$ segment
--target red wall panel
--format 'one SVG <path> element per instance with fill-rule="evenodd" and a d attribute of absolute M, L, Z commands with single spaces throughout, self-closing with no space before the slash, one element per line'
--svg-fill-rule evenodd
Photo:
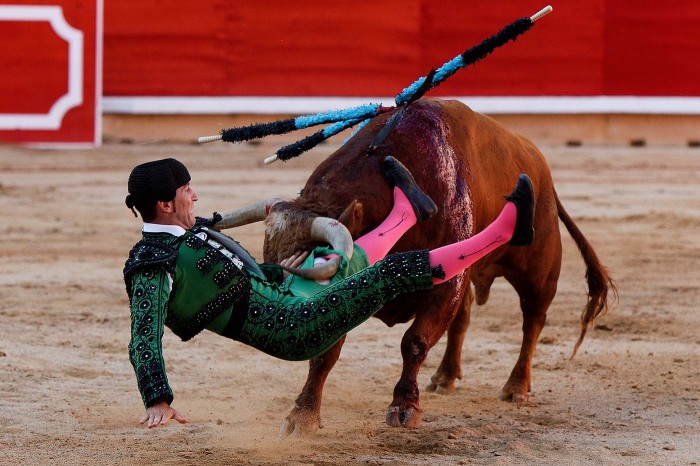
<path fill-rule="evenodd" d="M 45 21 L 3 21 L 0 30 L 0 56 L 5 69 L 11 73 L 3 73 L 0 89 L 0 114 L 41 114 L 48 113 L 55 101 L 68 91 L 68 43 L 57 35 L 49 22 Z M 41 72 L 30 72 L 33 70 L 41 70 Z"/>
<path fill-rule="evenodd" d="M 563 2 L 554 4 L 554 12 L 537 22 L 532 29 L 515 41 L 504 46 L 480 62 L 460 72 L 436 90 L 443 95 L 591 95 L 600 93 L 601 89 L 603 45 L 602 41 L 604 0 L 589 0 L 584 11 L 580 7 L 580 2 Z M 533 14 L 547 4 L 539 0 L 510 0 L 497 2 L 447 2 L 454 6 L 447 11 L 426 2 L 425 27 L 422 38 L 426 55 L 422 67 L 438 66 L 461 51 L 478 43 L 515 19 Z"/>
<path fill-rule="evenodd" d="M 100 89 L 99 48 L 101 41 L 101 0 L 14 0 L 0 3 L 0 111 L 0 141 L 14 143 L 95 145 L 100 143 L 98 110 Z"/>
<path fill-rule="evenodd" d="M 231 62 L 233 75 L 227 84 L 227 93 L 233 95 L 329 95 L 366 95 L 370 88 L 384 94 L 392 91 L 388 83 L 398 70 L 402 73 L 403 64 L 417 61 L 419 50 L 414 41 L 419 37 L 420 13 L 417 2 L 404 1 L 403 6 L 396 0 L 379 5 L 375 3 L 340 1 L 322 5 L 318 1 L 295 2 L 292 9 L 287 2 L 277 0 L 266 3 L 265 12 L 249 1 L 237 8 L 241 25 L 234 33 L 233 50 Z"/>
<path fill-rule="evenodd" d="M 606 71 L 604 93 L 609 94 L 696 96 L 700 96 L 700 1 L 668 0 L 661 2 L 654 0 L 626 0 L 620 2 L 608 1 L 605 17 L 605 35 L 606 53 L 604 65 Z"/>
<path fill-rule="evenodd" d="M 520 17 L 530 15 L 546 5 L 540 0 L 463 1 L 387 0 L 373 2 L 312 0 L 252 2 L 217 0 L 110 0 L 105 6 L 104 93 L 113 96 L 392 96 L 421 76 Z M 553 4 L 555 10 L 514 43 L 508 44 L 478 64 L 461 71 L 433 91 L 433 95 L 510 96 L 679 95 L 700 95 L 699 35 L 693 29 L 700 19 L 700 3 L 678 0 L 663 3 L 652 0 L 590 0 L 586 2 L 566 1 Z"/>

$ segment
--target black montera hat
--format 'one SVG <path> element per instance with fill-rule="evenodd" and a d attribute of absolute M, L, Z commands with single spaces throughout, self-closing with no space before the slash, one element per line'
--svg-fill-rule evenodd
<path fill-rule="evenodd" d="M 169 201 L 174 199 L 177 189 L 187 184 L 192 179 L 185 165 L 173 158 L 167 158 L 138 165 L 132 171 L 128 180 L 128 190 L 129 194 L 126 198 L 126 205 L 133 210 L 134 206 L 146 201 Z"/>

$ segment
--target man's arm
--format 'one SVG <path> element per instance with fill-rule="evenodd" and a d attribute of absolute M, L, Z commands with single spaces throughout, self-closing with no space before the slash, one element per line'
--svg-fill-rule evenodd
<path fill-rule="evenodd" d="M 167 272 L 159 267 L 138 272 L 131 278 L 131 339 L 129 345 L 129 356 L 136 375 L 138 387 L 144 404 L 147 409 L 146 414 L 141 423 L 149 419 L 149 427 L 165 424 L 169 418 L 175 418 L 181 422 L 182 416 L 170 407 L 173 400 L 173 393 L 168 383 L 162 351 L 162 338 L 166 313 L 166 307 L 171 287 L 170 278 Z"/>

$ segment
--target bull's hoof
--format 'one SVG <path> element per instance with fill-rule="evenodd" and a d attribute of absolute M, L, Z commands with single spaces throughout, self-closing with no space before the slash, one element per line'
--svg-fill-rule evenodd
<path fill-rule="evenodd" d="M 450 378 L 442 373 L 437 372 L 431 377 L 431 381 L 425 388 L 427 391 L 443 395 L 453 394 L 456 391 L 455 378 Z"/>
<path fill-rule="evenodd" d="M 512 390 L 508 390 L 504 388 L 501 392 L 499 396 L 499 400 L 503 401 L 512 402 L 518 404 L 526 403 L 529 399 L 529 393 L 525 392 L 517 392 Z"/>
<path fill-rule="evenodd" d="M 404 193 L 411 204 L 419 222 L 424 221 L 436 214 L 438 210 L 437 206 L 432 199 L 419 188 L 410 171 L 393 156 L 386 156 L 384 159 L 384 177 L 394 186 L 398 187 Z"/>
<path fill-rule="evenodd" d="M 422 421 L 422 410 L 417 407 L 412 407 L 390 406 L 387 412 L 386 419 L 387 424 L 392 427 L 398 427 L 415 428 L 419 427 Z"/>
<path fill-rule="evenodd" d="M 295 407 L 285 419 L 280 428 L 280 437 L 285 438 L 291 436 L 307 436 L 315 434 L 318 430 L 322 428 L 320 414 L 315 412 L 305 410 Z"/>

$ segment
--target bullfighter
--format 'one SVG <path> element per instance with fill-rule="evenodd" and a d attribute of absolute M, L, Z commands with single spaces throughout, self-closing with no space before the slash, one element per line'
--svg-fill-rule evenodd
<path fill-rule="evenodd" d="M 534 193 L 529 177 L 521 174 L 498 217 L 483 231 L 467 239 L 429 251 L 413 251 L 386 255 L 399 239 L 411 226 L 436 214 L 437 206 L 418 186 L 409 171 L 394 157 L 386 156 L 383 163 L 383 175 L 393 187 L 394 206 L 388 216 L 378 227 L 351 243 L 349 248 L 334 241 L 343 225 L 331 219 L 320 219 L 317 226 L 331 246 L 295 254 L 278 264 L 258 264 L 236 241 L 218 231 L 216 223 L 223 217 L 216 213 L 209 219 L 194 216 L 194 204 L 199 198 L 190 184 L 191 176 L 183 163 L 171 158 L 144 163 L 135 167 L 129 177 L 126 204 L 136 216 L 139 211 L 143 221 L 142 238 L 131 250 L 123 271 L 131 310 L 131 337 L 128 350 L 146 412 L 139 422 L 151 428 L 166 424 L 171 418 L 183 424 L 188 420 L 171 406 L 174 398 L 166 374 L 161 340 L 166 325 L 185 342 L 205 329 L 251 346 L 275 357 L 288 360 L 306 360 L 322 354 L 348 332 L 369 318 L 386 303 L 403 293 L 428 289 L 455 276 L 485 255 L 503 245 L 524 246 L 533 241 Z M 335 263 L 334 275 L 326 280 L 302 277 L 319 262 Z"/>

